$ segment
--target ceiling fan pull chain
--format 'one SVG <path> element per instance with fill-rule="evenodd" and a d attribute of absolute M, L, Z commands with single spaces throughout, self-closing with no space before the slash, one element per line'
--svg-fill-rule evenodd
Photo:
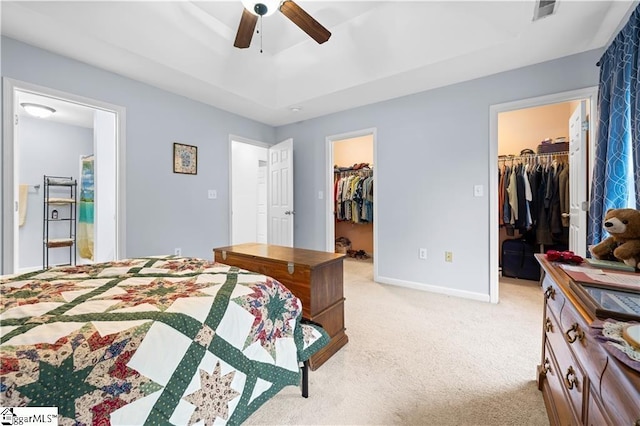
<path fill-rule="evenodd" d="M 260 27 L 259 31 L 260 35 L 260 53 L 263 53 L 263 34 L 262 27 L 263 17 L 264 16 L 260 15 Z"/>

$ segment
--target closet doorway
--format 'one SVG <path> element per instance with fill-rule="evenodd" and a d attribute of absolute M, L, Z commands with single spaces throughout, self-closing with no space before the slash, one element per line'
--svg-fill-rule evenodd
<path fill-rule="evenodd" d="M 490 211 L 490 298 L 493 303 L 499 302 L 499 281 L 502 243 L 507 239 L 526 237 L 536 252 L 542 253 L 548 248 L 571 249 L 582 256 L 586 250 L 586 209 L 594 149 L 590 146 L 594 140 L 595 123 L 589 118 L 596 117 L 597 86 L 590 88 L 492 106 L 490 128 L 490 159 L 493 169 L 501 173 L 491 173 L 489 206 L 501 206 Z M 551 217 L 542 224 L 527 226 L 525 216 L 531 215 L 534 223 L 536 219 L 537 203 L 546 201 L 538 199 L 527 205 L 527 210 L 523 216 L 519 211 L 519 220 L 515 226 L 509 222 L 503 206 L 509 203 L 502 201 L 500 179 L 506 169 L 512 169 L 515 165 L 520 170 L 549 165 L 566 169 L 567 183 L 562 187 L 568 189 L 566 212 L 557 211 L 553 232 L 544 229 Z M 531 214 L 528 209 L 531 204 L 536 211 Z M 560 182 L 556 181 L 552 183 L 557 186 Z"/>
<path fill-rule="evenodd" d="M 28 271 L 42 268 L 44 250 L 48 250 L 49 265 L 69 264 L 71 251 L 75 252 L 76 264 L 110 261 L 118 259 L 124 252 L 124 181 L 120 165 L 124 150 L 123 108 L 51 89 L 4 78 L 4 99 L 5 123 L 13 121 L 13 126 L 4 126 L 3 185 L 3 204 L 11 207 L 3 219 L 3 273 Z M 44 203 L 44 175 L 71 177 L 77 181 L 76 226 L 73 236 L 74 244 L 68 249 L 43 247 Z M 30 104 L 42 105 L 56 111 L 48 118 L 30 116 L 25 107 Z M 57 218 L 58 211 L 54 209 L 49 213 Z M 55 198 L 61 195 L 52 192 L 49 196 Z M 65 215 L 61 213 L 60 220 L 65 220 Z"/>
<path fill-rule="evenodd" d="M 344 253 L 359 260 L 372 262 L 374 280 L 378 277 L 375 265 L 377 240 L 376 235 L 376 186 L 374 182 L 375 177 L 376 133 L 375 128 L 332 136 L 326 138 L 327 151 L 326 218 L 326 251 Z"/>

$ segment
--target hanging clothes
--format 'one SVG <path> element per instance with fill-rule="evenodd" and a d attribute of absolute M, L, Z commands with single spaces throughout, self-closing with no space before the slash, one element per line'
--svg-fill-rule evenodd
<path fill-rule="evenodd" d="M 367 167 L 362 167 L 357 169 L 340 168 L 336 168 L 334 173 L 335 215 L 337 220 L 342 221 L 349 221 L 355 224 L 366 223 L 371 223 L 373 220 L 373 172 L 371 168 Z"/>
<path fill-rule="evenodd" d="M 498 192 L 500 225 L 505 228 L 508 235 L 514 235 L 514 229 L 518 229 L 521 234 L 526 234 L 538 244 L 549 245 L 564 243 L 567 239 L 569 223 L 569 172 L 568 157 L 566 153 L 555 153 L 553 154 L 538 154 L 508 157 L 500 159 Z"/>

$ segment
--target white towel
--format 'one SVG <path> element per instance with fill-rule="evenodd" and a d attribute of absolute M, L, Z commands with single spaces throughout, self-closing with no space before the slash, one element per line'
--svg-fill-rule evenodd
<path fill-rule="evenodd" d="M 27 207 L 28 193 L 29 185 L 25 184 L 19 184 L 19 201 L 18 205 L 19 213 L 19 225 L 21 228 L 24 224 L 26 219 Z"/>

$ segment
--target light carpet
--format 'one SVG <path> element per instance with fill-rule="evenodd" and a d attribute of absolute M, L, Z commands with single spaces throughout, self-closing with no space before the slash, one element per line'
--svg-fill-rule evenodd
<path fill-rule="evenodd" d="M 536 366 L 540 363 L 543 302 L 542 292 L 535 281 L 500 279 L 500 303 L 492 304 L 375 283 L 370 261 L 345 259 L 345 322 L 349 343 L 315 371 L 309 372 L 310 397 L 303 399 L 298 388 L 288 387 L 266 403 L 246 421 L 246 425 L 309 425 L 313 424 L 344 425 L 549 425 L 542 397 L 535 383 Z"/>

